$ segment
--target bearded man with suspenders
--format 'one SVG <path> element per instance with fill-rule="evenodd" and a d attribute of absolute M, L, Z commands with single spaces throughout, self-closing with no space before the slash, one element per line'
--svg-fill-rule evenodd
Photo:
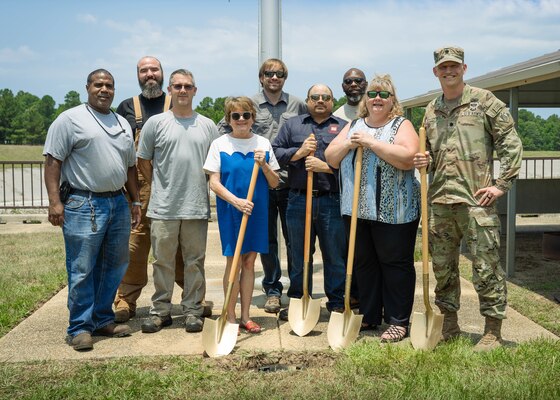
<path fill-rule="evenodd" d="M 136 315 L 137 300 L 148 281 L 147 270 L 149 252 L 151 247 L 150 232 L 150 221 L 146 214 L 150 197 L 151 189 L 150 183 L 146 181 L 142 174 L 138 170 L 138 177 L 139 193 L 142 213 L 141 222 L 137 228 L 131 231 L 129 245 L 130 262 L 126 273 L 119 286 L 114 304 L 115 308 L 115 322 L 122 323 L 127 321 Z M 144 123 L 152 116 L 168 111 L 171 106 L 171 97 L 166 95 L 162 89 L 163 83 L 163 72 L 160 61 L 156 57 L 146 56 L 139 60 L 137 66 L 138 82 L 142 91 L 140 95 L 129 98 L 121 102 L 115 112 L 127 119 L 134 133 L 136 148 L 138 145 L 140 134 Z M 176 258 L 176 272 L 175 281 L 183 290 L 183 261 L 180 246 Z M 212 311 L 210 307 L 205 306 L 203 316 L 210 316 Z"/>

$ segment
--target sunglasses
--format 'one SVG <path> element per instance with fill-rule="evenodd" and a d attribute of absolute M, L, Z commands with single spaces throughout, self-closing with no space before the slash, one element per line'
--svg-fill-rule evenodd
<path fill-rule="evenodd" d="M 266 71 L 264 72 L 264 76 L 268 78 L 272 78 L 275 74 L 277 78 L 281 79 L 285 77 L 285 73 L 283 70 L 279 70 L 277 71 Z"/>
<path fill-rule="evenodd" d="M 192 90 L 194 87 L 194 85 L 190 84 L 173 84 L 170 86 L 174 89 L 179 91 L 183 89 L 183 88 L 187 91 Z"/>
<path fill-rule="evenodd" d="M 360 84 L 364 82 L 366 80 L 362 78 L 347 78 L 343 80 L 343 83 L 347 85 L 351 85 L 353 83 Z"/>
<path fill-rule="evenodd" d="M 380 98 L 384 99 L 388 99 L 393 94 L 388 91 L 379 91 L 371 90 L 373 91 L 368 91 L 367 94 L 368 97 L 373 99 L 377 97 L 379 95 Z"/>
<path fill-rule="evenodd" d="M 232 112 L 231 115 L 231 119 L 235 120 L 236 121 L 240 120 L 241 116 L 244 120 L 250 120 L 248 119 L 252 118 L 252 114 L 249 112 L 245 112 L 241 113 L 237 112 Z"/>
<path fill-rule="evenodd" d="M 309 96 L 310 99 L 315 102 L 319 101 L 321 99 L 326 102 L 331 100 L 332 98 L 332 96 L 327 94 L 313 94 Z"/>

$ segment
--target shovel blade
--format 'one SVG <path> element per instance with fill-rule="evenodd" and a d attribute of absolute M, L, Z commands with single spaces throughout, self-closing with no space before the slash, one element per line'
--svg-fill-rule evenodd
<path fill-rule="evenodd" d="M 320 315 L 321 299 L 313 299 L 310 297 L 303 297 L 300 299 L 291 298 L 288 310 L 288 321 L 293 332 L 301 337 L 306 335 L 314 329 L 318 322 Z"/>
<path fill-rule="evenodd" d="M 434 349 L 440 340 L 443 323 L 443 315 L 438 313 L 426 311 L 427 312 L 414 312 L 413 314 L 410 335 L 411 343 L 414 349 L 421 350 L 430 350 Z"/>
<path fill-rule="evenodd" d="M 215 320 L 207 318 L 205 320 L 202 333 L 202 344 L 205 351 L 209 357 L 217 357 L 227 355 L 232 351 L 236 344 L 239 328 L 238 324 L 231 323 L 226 321 L 221 333 L 220 331 L 220 327 L 222 323 L 221 317 Z"/>
<path fill-rule="evenodd" d="M 358 337 L 363 317 L 363 315 L 358 314 L 354 314 L 350 309 L 342 313 L 336 312 L 331 313 L 327 329 L 327 334 L 328 342 L 331 348 L 336 351 L 341 350 L 351 345 Z"/>

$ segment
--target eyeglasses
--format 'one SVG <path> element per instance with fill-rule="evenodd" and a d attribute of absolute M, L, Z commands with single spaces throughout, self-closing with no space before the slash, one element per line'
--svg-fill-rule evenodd
<path fill-rule="evenodd" d="M 347 78 L 343 80 L 343 83 L 347 85 L 351 85 L 353 83 L 360 84 L 364 82 L 366 80 L 362 78 Z"/>
<path fill-rule="evenodd" d="M 172 84 L 171 87 L 176 90 L 179 91 L 183 89 L 183 88 L 187 91 L 192 90 L 194 87 L 194 85 L 190 84 Z"/>
<path fill-rule="evenodd" d="M 388 91 L 379 91 L 371 90 L 373 91 L 368 91 L 367 94 L 368 97 L 373 99 L 377 97 L 379 95 L 380 98 L 385 99 L 386 99 L 393 95 L 393 94 Z"/>
<path fill-rule="evenodd" d="M 249 112 L 245 112 L 241 113 L 237 112 L 232 112 L 231 115 L 231 119 L 236 120 L 234 121 L 240 120 L 241 116 L 244 120 L 249 120 L 252 116 L 253 115 Z"/>
<path fill-rule="evenodd" d="M 332 96 L 327 94 L 313 94 L 309 96 L 310 99 L 315 102 L 319 101 L 321 99 L 326 102 L 330 101 L 332 98 Z"/>
<path fill-rule="evenodd" d="M 285 73 L 283 70 L 280 70 L 276 71 L 264 71 L 264 76 L 268 78 L 272 78 L 275 74 L 277 78 L 281 79 L 285 77 Z"/>

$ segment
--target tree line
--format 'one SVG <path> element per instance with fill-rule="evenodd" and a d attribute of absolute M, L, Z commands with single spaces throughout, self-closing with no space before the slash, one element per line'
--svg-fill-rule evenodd
<path fill-rule="evenodd" d="M 44 143 L 49 126 L 59 114 L 66 110 L 82 103 L 78 92 L 69 90 L 64 99 L 64 103 L 57 105 L 51 96 L 46 95 L 41 98 L 20 90 L 15 96 L 10 89 L 1 89 L 0 94 L 0 144 L 24 144 L 39 145 Z M 518 116 L 518 131 L 524 146 L 524 150 L 560 151 L 560 119 L 558 115 L 554 114 L 545 119 L 528 110 L 520 109 Z M 212 98 L 204 97 L 195 109 L 199 113 L 210 118 L 216 123 L 221 120 L 224 114 L 224 107 L 225 97 Z M 414 108 L 412 112 L 411 120 L 416 129 L 420 126 L 424 112 L 424 108 Z M 335 100 L 334 110 L 346 103 L 345 96 Z"/>

